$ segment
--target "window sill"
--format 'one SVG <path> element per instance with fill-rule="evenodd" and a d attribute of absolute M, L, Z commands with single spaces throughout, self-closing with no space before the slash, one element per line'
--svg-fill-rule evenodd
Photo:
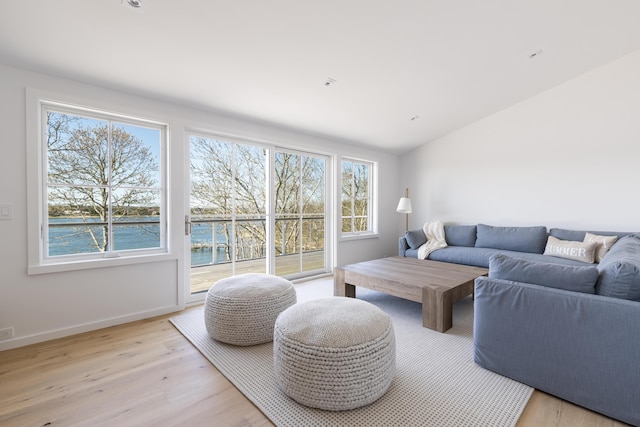
<path fill-rule="evenodd" d="M 339 239 L 339 241 L 351 241 L 367 239 L 379 238 L 379 234 L 378 233 L 370 232 L 364 232 L 360 233 L 353 233 L 345 235 L 341 235 Z"/>
<path fill-rule="evenodd" d="M 174 254 L 161 253 L 163 254 L 152 254 L 133 256 L 118 258 L 109 258 L 53 263 L 49 264 L 29 265 L 27 275 L 35 275 L 62 272 L 110 267 L 166 261 L 175 260 L 179 258 Z"/>

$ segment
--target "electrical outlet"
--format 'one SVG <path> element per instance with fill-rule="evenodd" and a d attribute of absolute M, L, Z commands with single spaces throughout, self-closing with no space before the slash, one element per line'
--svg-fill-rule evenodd
<path fill-rule="evenodd" d="M 0 220 L 8 220 L 12 219 L 12 212 L 13 208 L 11 204 L 0 204 Z"/>
<path fill-rule="evenodd" d="M 10 328 L 6 328 L 0 329 L 0 340 L 5 340 L 10 339 L 14 337 L 14 328 L 12 327 L 8 327 Z"/>

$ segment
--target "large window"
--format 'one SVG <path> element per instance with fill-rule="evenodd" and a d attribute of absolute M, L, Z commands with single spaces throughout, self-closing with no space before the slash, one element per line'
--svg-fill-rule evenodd
<path fill-rule="evenodd" d="M 43 102 L 41 106 L 41 140 L 40 146 L 42 163 L 41 204 L 41 230 L 40 247 L 41 261 L 47 263 L 66 262 L 83 259 L 124 257 L 146 253 L 166 252 L 166 170 L 165 163 L 166 125 L 153 122 L 60 104 Z"/>
<path fill-rule="evenodd" d="M 372 202 L 373 164 L 369 162 L 347 159 L 343 159 L 341 164 L 342 180 L 341 205 L 342 217 L 342 224 L 341 228 L 343 236 L 355 235 L 374 232 L 374 223 L 372 215 Z"/>

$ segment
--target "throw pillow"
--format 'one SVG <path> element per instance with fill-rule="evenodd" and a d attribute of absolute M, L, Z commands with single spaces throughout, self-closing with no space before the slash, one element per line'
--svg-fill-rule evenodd
<path fill-rule="evenodd" d="M 416 249 L 423 245 L 427 240 L 426 236 L 423 230 L 410 230 L 405 233 L 405 237 L 407 242 L 411 249 Z"/>
<path fill-rule="evenodd" d="M 499 254 L 491 256 L 489 263 L 489 277 L 499 279 L 528 283 L 572 291 L 595 294 L 595 286 L 598 279 L 598 269 L 594 266 L 571 266 L 537 262 L 513 258 Z"/>
<path fill-rule="evenodd" d="M 616 236 L 606 236 L 598 235 L 587 232 L 584 238 L 584 242 L 596 242 L 595 261 L 599 263 L 615 242 L 617 241 L 618 237 Z"/>
<path fill-rule="evenodd" d="M 595 258 L 596 242 L 582 242 L 563 240 L 558 239 L 550 235 L 543 255 L 548 255 L 563 258 L 571 259 L 581 261 L 587 263 L 593 263 Z"/>

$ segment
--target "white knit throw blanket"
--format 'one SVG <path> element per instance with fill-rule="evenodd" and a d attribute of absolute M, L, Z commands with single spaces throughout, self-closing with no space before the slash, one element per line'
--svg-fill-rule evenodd
<path fill-rule="evenodd" d="M 423 230 L 427 239 L 427 242 L 418 248 L 418 259 L 426 259 L 431 252 L 448 246 L 445 239 L 444 227 L 441 221 L 433 221 L 424 223 Z"/>

